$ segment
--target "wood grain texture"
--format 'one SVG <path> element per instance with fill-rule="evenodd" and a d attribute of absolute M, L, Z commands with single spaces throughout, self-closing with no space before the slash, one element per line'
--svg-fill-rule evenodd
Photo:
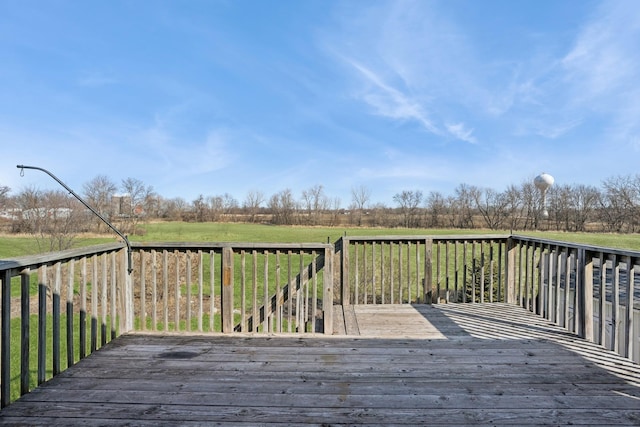
<path fill-rule="evenodd" d="M 360 335 L 335 335 L 179 334 L 144 333 L 121 336 L 0 412 L 0 424 L 11 425 L 304 425 L 537 425 L 545 424 L 608 425 L 640 425 L 640 367 L 596 345 L 571 335 L 536 315 L 515 306 L 489 303 L 437 305 L 373 305 L 352 307 Z"/>

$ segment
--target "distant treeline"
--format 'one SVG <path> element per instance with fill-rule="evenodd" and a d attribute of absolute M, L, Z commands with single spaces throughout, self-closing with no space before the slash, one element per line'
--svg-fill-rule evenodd
<path fill-rule="evenodd" d="M 552 186 L 547 193 L 548 219 L 542 216 L 541 196 L 531 180 L 509 187 L 503 192 L 462 183 L 450 195 L 418 189 L 404 190 L 394 195 L 390 205 L 371 202 L 371 190 L 365 186 L 353 187 L 347 206 L 342 200 L 326 195 L 323 185 L 316 185 L 296 195 L 288 188 L 267 197 L 260 191 L 249 191 L 241 202 L 229 193 L 210 196 L 201 195 L 193 201 L 176 198 L 167 199 L 156 193 L 152 187 L 134 178 L 124 179 L 119 187 L 106 176 L 98 176 L 83 185 L 82 198 L 127 234 L 138 233 L 140 223 L 155 220 L 175 220 L 193 222 L 243 222 L 314 226 L 345 226 L 427 228 L 482 228 L 496 230 L 526 230 L 539 229 L 565 231 L 635 232 L 639 230 L 640 206 L 640 175 L 609 178 L 602 182 L 601 187 L 559 184 Z M 5 231 L 28 233 L 49 239 L 53 249 L 67 246 L 66 242 L 79 232 L 105 232 L 105 225 L 65 191 L 45 191 L 29 187 L 14 195 L 8 187 L 0 185 L 0 218 Z"/>

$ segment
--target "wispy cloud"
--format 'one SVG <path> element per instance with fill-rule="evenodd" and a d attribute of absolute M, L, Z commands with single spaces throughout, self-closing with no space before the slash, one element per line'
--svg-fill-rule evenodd
<path fill-rule="evenodd" d="M 465 91 L 469 85 L 464 73 L 466 57 L 464 44 L 456 28 L 436 13 L 430 3 L 410 2 L 383 2 L 355 10 L 345 7 L 342 26 L 325 35 L 325 44 L 333 57 L 348 65 L 348 69 L 355 72 L 356 85 L 351 88 L 357 99 L 369 106 L 374 114 L 393 120 L 414 123 L 443 141 L 449 139 L 473 143 L 478 142 L 466 125 L 462 125 L 458 114 L 452 106 L 468 96 Z M 339 33 L 340 43 L 334 43 Z"/>
<path fill-rule="evenodd" d="M 565 74 L 565 81 L 569 88 L 573 108 L 580 109 L 586 114 L 595 115 L 605 120 L 608 138 L 636 146 L 640 138 L 640 111 L 638 82 L 640 82 L 640 57 L 637 52 L 640 45 L 640 15 L 637 11 L 637 1 L 605 1 L 596 9 L 591 20 L 586 23 L 578 35 L 572 48 L 562 59 L 562 64 Z"/>
<path fill-rule="evenodd" d="M 476 139 L 473 135 L 473 129 L 467 129 L 463 123 L 456 123 L 454 124 L 446 124 L 446 127 L 449 133 L 458 139 L 464 141 L 474 144 L 478 141 Z"/>
<path fill-rule="evenodd" d="M 434 125 L 428 115 L 424 110 L 420 103 L 403 93 L 399 90 L 387 84 L 373 71 L 353 60 L 347 60 L 350 64 L 363 75 L 370 84 L 368 88 L 362 95 L 362 99 L 375 109 L 377 114 L 394 119 L 405 120 L 414 120 L 421 124 L 426 130 L 437 135 L 441 134 L 440 130 Z"/>

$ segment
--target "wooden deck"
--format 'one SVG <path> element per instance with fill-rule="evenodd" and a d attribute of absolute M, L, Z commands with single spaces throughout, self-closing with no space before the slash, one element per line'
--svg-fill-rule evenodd
<path fill-rule="evenodd" d="M 225 424 L 264 425 L 270 424 L 309 425 L 367 424 L 372 425 L 640 425 L 640 367 L 608 351 L 566 333 L 519 307 L 501 304 L 454 304 L 431 306 L 357 306 L 338 317 L 337 324 L 352 334 L 343 336 L 175 335 L 130 334 L 119 338 L 0 412 L 0 423 L 14 425 L 209 425 Z"/>

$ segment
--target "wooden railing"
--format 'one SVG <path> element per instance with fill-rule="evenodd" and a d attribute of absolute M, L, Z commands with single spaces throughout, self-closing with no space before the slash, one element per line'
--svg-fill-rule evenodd
<path fill-rule="evenodd" d="M 427 303 L 448 302 L 491 302 L 504 301 L 508 298 L 505 279 L 508 272 L 504 255 L 508 236 L 406 236 L 344 237 L 337 243 L 336 250 L 341 254 L 341 304 Z"/>
<path fill-rule="evenodd" d="M 3 406 L 85 357 L 122 333 L 134 330 L 166 332 L 170 331 L 292 333 L 331 333 L 333 297 L 333 244 L 180 243 L 132 244 L 133 273 L 127 274 L 127 247 L 120 243 L 0 261 L 0 278 L 2 282 L 0 353 L 0 402 Z"/>
<path fill-rule="evenodd" d="M 0 354 L 0 401 L 1 407 L 104 345 L 122 333 L 133 331 L 172 332 L 332 333 L 334 299 L 336 304 L 459 303 L 503 302 L 519 304 L 574 333 L 640 363 L 640 288 L 639 283 L 640 253 L 518 236 L 497 235 L 477 236 L 418 236 L 344 237 L 334 244 L 212 243 L 132 243 L 133 274 L 127 273 L 127 250 L 124 244 L 112 244 L 10 260 L 0 261 L 0 279 L 2 283 Z"/>
<path fill-rule="evenodd" d="M 142 243 L 132 245 L 134 252 L 135 313 L 137 329 L 159 331 L 242 332 L 329 332 L 332 325 L 330 308 L 333 304 L 332 261 L 333 245 L 323 244 L 216 243 Z"/>
<path fill-rule="evenodd" d="M 584 245 L 519 236 L 511 236 L 510 241 L 510 254 L 514 294 L 519 304 L 573 333 L 628 358 L 640 364 L 640 274 L 636 274 L 640 266 L 640 252 Z"/>
<path fill-rule="evenodd" d="M 486 302 L 502 302 L 518 304 L 575 334 L 615 352 L 640 364 L 640 274 L 635 274 L 640 267 L 640 252 L 584 245 L 520 236 L 475 236 L 421 236 L 345 237 L 336 245 L 340 257 L 340 300 L 342 304 L 352 304 Z"/>
<path fill-rule="evenodd" d="M 0 277 L 2 281 L 0 356 L 0 404 L 5 407 L 12 399 L 25 393 L 107 343 L 123 331 L 132 330 L 132 290 L 130 278 L 126 270 L 126 250 L 123 244 L 111 244 L 94 247 L 20 258 L 9 261 L 0 261 Z M 11 365 L 12 359 L 20 362 L 19 368 Z M 65 309 L 61 309 L 63 297 Z M 31 370 L 36 370 L 35 378 Z"/>

